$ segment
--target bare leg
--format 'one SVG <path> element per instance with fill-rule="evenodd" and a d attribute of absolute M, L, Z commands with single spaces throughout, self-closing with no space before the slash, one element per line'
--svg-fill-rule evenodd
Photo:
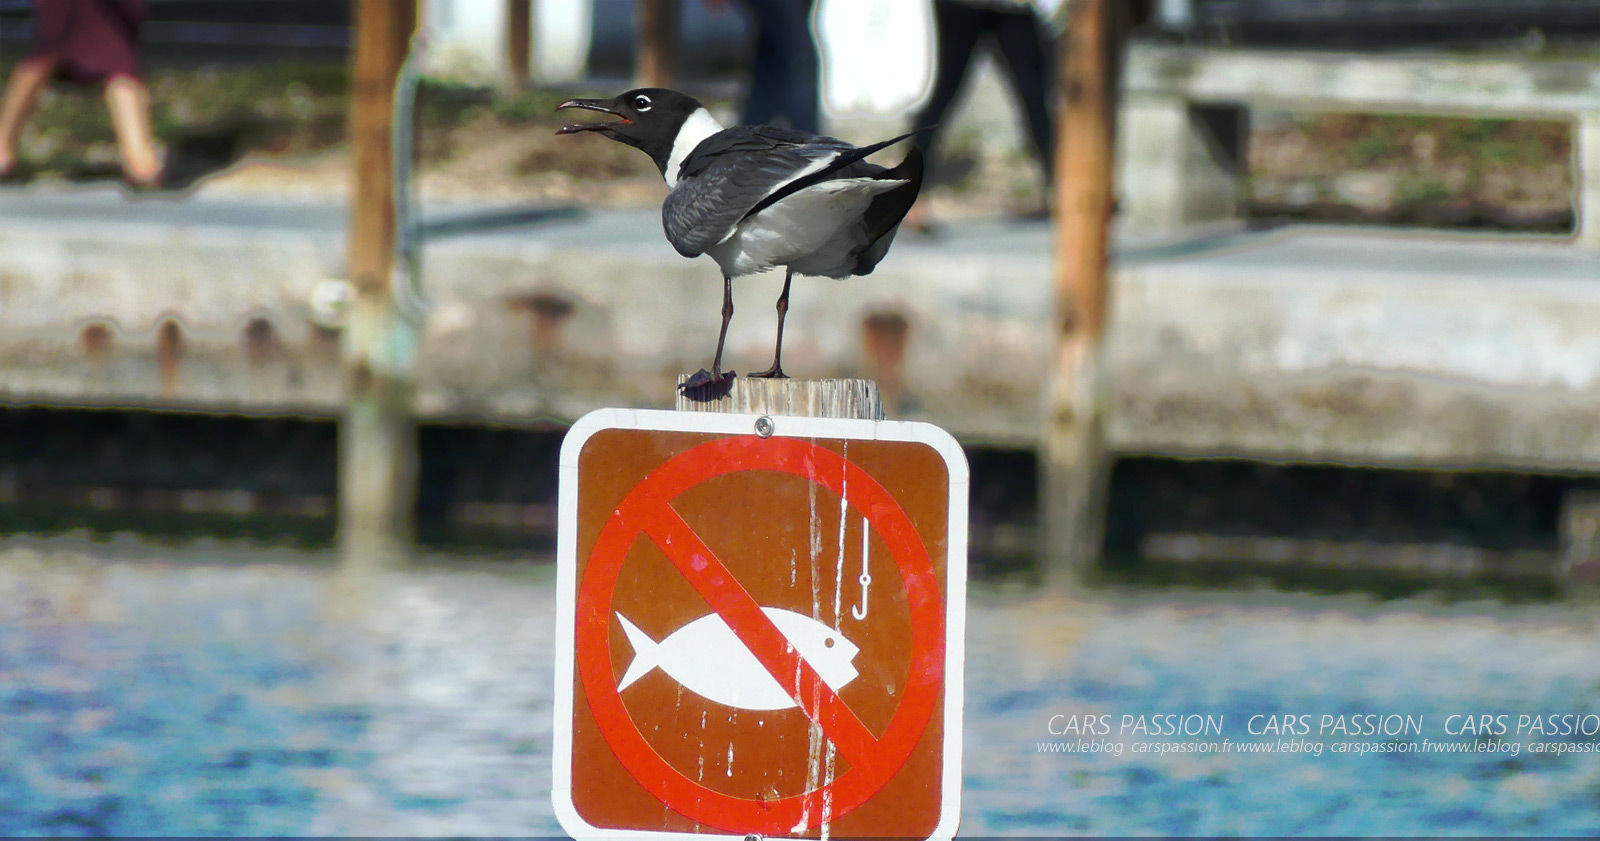
<path fill-rule="evenodd" d="M 724 275 L 724 302 L 722 310 L 722 322 L 716 352 L 711 370 L 702 369 L 679 386 L 681 390 L 685 390 L 723 382 L 734 378 L 734 373 L 722 374 L 720 366 L 728 327 L 734 312 L 731 277 Z"/>
<path fill-rule="evenodd" d="M 151 122 L 148 90 L 142 81 L 129 76 L 117 75 L 108 80 L 105 89 L 105 97 L 127 177 L 137 184 L 152 184 L 161 176 L 161 163 L 155 147 Z"/>
<path fill-rule="evenodd" d="M 773 365 L 767 370 L 749 376 L 768 378 L 787 378 L 781 367 L 781 351 L 784 323 L 787 312 L 793 269 L 787 269 L 785 282 L 776 306 L 778 317 L 777 339 Z"/>
<path fill-rule="evenodd" d="M 13 70 L 0 103 L 0 171 L 10 170 L 18 161 L 17 146 L 24 123 L 34 107 L 39 94 L 47 84 L 55 66 L 54 59 L 42 58 L 18 63 Z"/>

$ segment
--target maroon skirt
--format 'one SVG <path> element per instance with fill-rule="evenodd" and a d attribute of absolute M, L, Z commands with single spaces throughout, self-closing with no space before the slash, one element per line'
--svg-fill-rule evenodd
<path fill-rule="evenodd" d="M 147 15 L 146 0 L 34 0 L 36 25 L 34 47 L 27 58 L 54 60 L 56 78 L 77 82 L 96 82 L 120 75 L 138 77 L 139 30 Z"/>

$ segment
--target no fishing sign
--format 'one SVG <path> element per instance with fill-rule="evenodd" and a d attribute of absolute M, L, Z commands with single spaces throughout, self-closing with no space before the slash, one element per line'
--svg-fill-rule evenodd
<path fill-rule="evenodd" d="M 928 424 L 656 411 L 602 410 L 583 417 L 569 432 L 561 453 L 553 802 L 563 829 L 574 836 L 951 837 L 959 817 L 968 474 L 964 455 L 950 435 Z"/>

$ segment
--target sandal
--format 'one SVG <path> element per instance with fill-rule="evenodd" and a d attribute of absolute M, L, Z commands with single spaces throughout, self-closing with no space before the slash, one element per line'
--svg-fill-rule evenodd
<path fill-rule="evenodd" d="M 192 144 L 179 144 L 170 149 L 164 166 L 154 179 L 147 181 L 136 180 L 124 173 L 121 180 L 123 190 L 131 196 L 170 197 L 180 197 L 193 191 L 200 180 L 225 168 L 229 161 L 206 155 L 191 148 Z"/>
<path fill-rule="evenodd" d="M 199 178 L 204 173 L 193 168 L 169 165 L 165 167 L 152 180 L 138 180 L 124 173 L 119 181 L 122 191 L 131 197 L 159 197 L 176 198 L 184 196 L 193 191 Z"/>
<path fill-rule="evenodd" d="M 22 186 L 32 181 L 36 174 L 33 170 L 19 161 L 6 169 L 0 171 L 0 186 Z"/>

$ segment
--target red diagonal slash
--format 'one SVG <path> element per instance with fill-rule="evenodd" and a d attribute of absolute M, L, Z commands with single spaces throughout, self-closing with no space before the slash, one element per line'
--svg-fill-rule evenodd
<path fill-rule="evenodd" d="M 786 638 L 747 591 L 676 511 L 669 506 L 654 506 L 640 516 L 643 522 L 629 524 L 646 532 L 693 587 L 714 610 L 770 674 L 819 728 L 852 767 L 865 767 L 875 760 L 877 739 Z"/>

